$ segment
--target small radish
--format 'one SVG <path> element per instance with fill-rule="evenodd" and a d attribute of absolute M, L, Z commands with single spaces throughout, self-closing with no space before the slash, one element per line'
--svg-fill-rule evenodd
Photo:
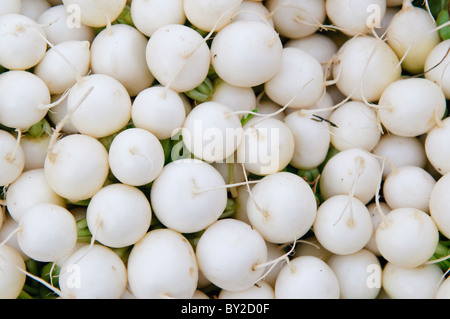
<path fill-rule="evenodd" d="M 448 51 L 450 48 L 450 38 L 441 42 L 434 47 L 428 55 L 426 59 L 424 68 L 425 72 L 424 77 L 429 80 L 433 81 L 441 87 L 447 99 L 450 99 L 450 87 L 448 84 L 448 79 L 450 74 L 448 69 L 448 65 L 450 62 L 448 55 Z"/>
<path fill-rule="evenodd" d="M 450 118 L 445 118 L 428 132 L 426 136 L 424 145 L 425 149 L 426 157 L 432 166 L 439 174 L 443 175 L 450 172 L 450 167 L 447 159 L 450 153 L 450 149 L 447 142 L 450 138 Z"/>
<path fill-rule="evenodd" d="M 127 4 L 127 0 L 105 0 L 95 1 L 73 0 L 63 0 L 62 2 L 66 8 L 66 10 L 70 10 L 75 6 L 78 10 L 80 22 L 88 26 L 93 27 L 103 27 L 116 20 Z"/>
<path fill-rule="evenodd" d="M 24 169 L 25 163 L 25 155 L 19 141 L 10 133 L 4 130 L 0 130 L 0 143 L 2 146 L 0 149 L 0 186 L 7 186 L 16 180 L 22 173 Z"/>
<path fill-rule="evenodd" d="M 275 297 L 274 291 L 273 287 L 263 280 L 255 284 L 251 287 L 247 289 L 240 291 L 230 291 L 222 289 L 219 294 L 217 298 L 220 299 L 274 299 Z"/>
<path fill-rule="evenodd" d="M 51 7 L 50 3 L 46 0 L 21 0 L 22 4 L 21 12 L 18 12 L 24 15 L 29 17 L 34 20 L 37 21 L 40 15 Z"/>
<path fill-rule="evenodd" d="M 22 0 L 8 0 L 6 1 L 2 1 L 2 5 L 0 9 L 0 16 L 11 13 L 20 14 L 22 11 Z"/>
<path fill-rule="evenodd" d="M 25 273 L 21 272 L 26 270 L 26 266 L 24 260 L 20 254 L 13 248 L 5 244 L 0 246 L 0 299 L 17 299 L 25 285 L 26 277 Z M 16 268 L 19 268 L 23 271 L 21 271 Z"/>
<path fill-rule="evenodd" d="M 444 236 L 449 237 L 450 235 L 450 220 L 448 212 L 450 208 L 449 202 L 446 197 L 450 189 L 450 173 L 446 173 L 439 178 L 433 188 L 430 195 L 429 208 L 429 213 L 439 230 Z"/>

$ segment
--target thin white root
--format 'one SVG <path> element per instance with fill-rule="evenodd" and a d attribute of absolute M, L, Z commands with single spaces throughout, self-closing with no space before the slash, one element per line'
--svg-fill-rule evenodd
<path fill-rule="evenodd" d="M 16 269 L 23 273 L 29 277 L 35 280 L 45 286 L 59 296 L 66 299 L 73 299 L 71 298 L 67 298 L 70 296 L 65 296 L 59 289 L 50 284 L 46 281 L 41 278 L 30 273 L 20 267 L 16 266 Z"/>
<path fill-rule="evenodd" d="M 21 229 L 22 228 L 18 227 L 10 233 L 6 237 L 0 244 L 0 247 L 4 246 L 12 237 L 18 233 Z"/>
<path fill-rule="evenodd" d="M 260 181 L 258 180 L 254 181 L 248 181 L 237 183 L 228 184 L 224 185 L 213 186 L 213 187 L 199 189 L 194 187 L 194 188 L 193 192 L 196 194 L 212 191 L 219 189 L 227 188 L 231 188 L 245 185 L 257 183 Z"/>

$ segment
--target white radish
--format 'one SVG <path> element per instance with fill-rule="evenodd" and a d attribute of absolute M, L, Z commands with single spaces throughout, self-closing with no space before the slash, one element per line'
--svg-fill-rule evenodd
<path fill-rule="evenodd" d="M 111 143 L 108 154 L 108 158 L 111 171 L 116 178 L 123 183 L 134 186 L 142 186 L 153 182 L 159 175 L 163 168 L 165 160 L 164 152 L 161 143 L 154 134 L 146 130 L 138 128 L 129 128 L 117 134 Z"/>
<path fill-rule="evenodd" d="M 264 263 L 266 263 L 268 254 L 266 243 L 261 235 L 249 225 L 241 221 L 234 219 L 222 219 L 209 226 L 203 233 L 199 239 L 196 248 L 196 255 L 200 270 L 206 278 L 219 288 L 231 291 L 241 291 L 249 288 L 260 280 L 265 271 Z"/>
<path fill-rule="evenodd" d="M 148 68 L 146 60 L 146 47 L 149 40 L 135 28 L 125 24 L 116 24 L 106 28 L 96 36 L 92 43 L 91 50 L 91 67 L 93 73 L 97 73 L 106 74 L 113 77 L 124 85 L 130 96 L 134 97 L 140 92 L 148 87 L 150 87 L 154 80 L 153 76 Z"/>
<path fill-rule="evenodd" d="M 250 87 L 237 87 L 226 82 L 219 78 L 217 78 L 214 83 L 213 91 L 208 101 L 218 102 L 226 105 L 233 110 L 238 111 L 250 111 L 256 108 L 257 99 L 254 90 Z M 260 111 L 258 108 L 258 112 Z"/>
<path fill-rule="evenodd" d="M 14 220 L 8 212 L 5 212 L 4 217 L 3 223 L 0 229 L 0 242 L 4 242 L 4 245 L 8 246 L 12 248 L 18 252 L 24 260 L 28 260 L 29 258 L 21 249 L 18 243 L 17 236 L 18 222 Z"/>
<path fill-rule="evenodd" d="M 396 81 L 389 85 L 383 92 L 378 103 L 380 107 L 378 111 L 379 119 L 388 132 L 401 136 L 418 136 L 426 133 L 442 119 L 446 109 L 446 98 L 441 88 L 433 82 L 424 78 L 404 78 Z"/>
<path fill-rule="evenodd" d="M 384 202 L 377 201 L 379 202 L 374 202 L 367 205 L 372 221 L 373 229 L 372 237 L 371 238 L 364 248 L 370 251 L 376 255 L 380 257 L 380 253 L 377 247 L 376 242 L 375 235 L 378 225 L 384 216 L 386 216 L 392 209 Z M 379 213 L 381 209 L 381 214 Z"/>
<path fill-rule="evenodd" d="M 96 139 L 87 135 L 77 134 L 73 134 L 64 137 L 57 141 L 51 148 L 46 158 L 44 166 L 45 175 L 49 185 L 54 191 L 62 197 L 74 202 L 89 199 L 99 190 L 103 187 L 109 173 L 108 154 L 104 146 Z"/>
<path fill-rule="evenodd" d="M 445 118 L 428 132 L 426 136 L 424 145 L 426 157 L 432 166 L 439 174 L 443 175 L 450 172 L 450 167 L 447 159 L 450 153 L 450 149 L 447 142 L 449 141 L 450 137 L 450 118 Z"/>
<path fill-rule="evenodd" d="M 79 133 L 79 132 L 70 121 L 70 117 L 66 118 L 68 112 L 67 107 L 67 98 L 63 98 L 63 94 L 56 94 L 51 96 L 51 102 L 54 106 L 46 113 L 51 123 L 56 127 L 60 123 L 62 124 L 61 131 L 62 133 L 71 134 Z"/>
<path fill-rule="evenodd" d="M 93 246 L 85 245 L 73 252 L 64 262 L 61 266 L 59 281 L 62 297 L 72 299 L 119 299 L 123 294 L 126 288 L 127 282 L 127 273 L 125 265 L 121 258 L 111 249 L 105 246 L 98 244 L 94 244 Z"/>
<path fill-rule="evenodd" d="M 28 134 L 26 134 L 21 136 L 20 143 L 22 148 L 24 152 L 25 160 L 24 171 L 41 168 L 45 167 L 44 166 L 45 159 L 51 138 L 50 134 L 44 134 L 39 137 L 34 137 Z"/>
<path fill-rule="evenodd" d="M 295 112 L 295 109 L 289 109 L 279 110 L 283 107 L 276 103 L 270 99 L 264 94 L 264 95 L 258 98 L 257 97 L 256 106 L 257 110 L 258 108 L 258 113 L 263 114 L 269 114 L 274 118 L 280 120 L 284 120 L 286 116 L 288 110 L 294 110 Z"/>
<path fill-rule="evenodd" d="M 5 244 L 0 246 L 0 299 L 17 299 L 25 284 L 26 278 L 24 271 L 26 270 L 26 266 L 24 260 L 17 250 Z"/>
<path fill-rule="evenodd" d="M 208 74 L 210 65 L 210 49 L 201 35 L 196 31 L 184 25 L 176 24 L 171 24 L 160 27 L 153 33 L 148 42 L 146 49 L 146 59 L 149 70 L 159 83 L 177 92 L 185 92 L 194 89 L 202 83 Z"/>
<path fill-rule="evenodd" d="M 139 299 L 145 299 L 184 298 L 188 299 L 192 298 L 197 288 L 197 282 L 199 277 L 198 265 L 193 248 L 186 238 L 182 234 L 170 229 L 156 229 L 149 232 L 144 238 L 134 245 L 130 253 L 127 264 L 128 280 L 130 288 L 134 295 Z"/>
<path fill-rule="evenodd" d="M 450 235 L 450 217 L 448 213 L 450 208 L 450 204 L 446 197 L 450 189 L 450 173 L 446 173 L 439 178 L 434 186 L 430 195 L 429 208 L 429 213 L 439 230 L 444 236 L 449 237 Z"/>
<path fill-rule="evenodd" d="M 240 3 L 238 12 L 232 17 L 232 22 L 243 20 L 253 20 L 260 21 L 264 23 L 268 23 L 272 26 L 274 26 L 272 17 L 271 17 L 268 9 L 265 4 L 264 5 L 261 1 L 245 0 Z"/>
<path fill-rule="evenodd" d="M 181 159 L 167 164 L 152 185 L 150 196 L 153 211 L 157 219 L 167 227 L 182 233 L 192 233 L 200 231 L 204 229 L 216 221 L 225 210 L 227 202 L 227 189 L 222 175 L 213 167 L 209 164 L 195 159 Z"/>
<path fill-rule="evenodd" d="M 309 184 L 299 176 L 295 174 L 287 172 L 278 172 L 262 178 L 253 188 L 251 198 L 247 200 L 247 214 L 251 224 L 264 238 L 268 242 L 279 244 L 292 242 L 306 234 L 310 229 L 313 224 L 316 217 L 317 208 L 317 204 L 315 196 Z"/>
<path fill-rule="evenodd" d="M 441 87 L 447 99 L 450 98 L 450 86 L 448 85 L 448 81 L 450 74 L 448 70 L 448 66 L 450 61 L 448 55 L 448 51 L 450 48 L 450 39 L 446 39 L 448 40 L 444 40 L 435 46 L 428 55 L 425 62 L 424 70 L 425 72 L 424 77 L 429 80 L 433 81 Z"/>
<path fill-rule="evenodd" d="M 260 85 L 272 78 L 281 67 L 283 50 L 282 43 L 278 35 L 271 26 L 258 21 L 244 20 L 231 23 L 215 35 L 211 44 L 211 61 L 215 71 L 221 79 L 232 85 L 240 87 L 252 87 Z"/>
<path fill-rule="evenodd" d="M 104 0 L 96 1 L 74 0 L 62 0 L 63 3 L 67 10 L 76 10 L 72 8 L 77 8 L 79 16 L 80 22 L 88 26 L 95 27 L 103 27 L 116 20 L 127 4 L 127 0 Z"/>
<path fill-rule="evenodd" d="M 0 11 L 0 16 L 11 13 L 20 14 L 22 11 L 22 0 L 4 0 L 0 2 L 1 6 Z"/>
<path fill-rule="evenodd" d="M 312 256 L 301 256 L 293 259 L 283 267 L 278 276 L 275 285 L 275 295 L 276 299 L 339 299 L 340 295 L 339 281 L 332 269 L 320 258 Z"/>
<path fill-rule="evenodd" d="M 426 213 L 414 208 L 404 207 L 391 210 L 390 213 L 381 220 L 376 230 L 375 237 L 377 247 L 382 257 L 389 262 L 400 267 L 410 268 L 417 267 L 427 262 L 434 253 L 439 240 L 439 231 L 433 219 Z"/>
<path fill-rule="evenodd" d="M 255 284 L 251 287 L 247 289 L 240 291 L 230 291 L 222 289 L 217 297 L 219 299 L 275 299 L 274 288 L 263 280 Z"/>
<path fill-rule="evenodd" d="M 19 141 L 10 133 L 4 130 L 0 130 L 0 145 L 3 145 L 0 149 L 0 186 L 6 186 L 10 184 L 16 180 L 22 173 L 24 169 L 25 163 L 25 155 Z"/>
<path fill-rule="evenodd" d="M 435 295 L 435 299 L 449 299 L 450 297 L 450 280 L 447 280 L 447 277 L 439 286 L 437 290 Z"/>
<path fill-rule="evenodd" d="M 11 128 L 15 128 L 24 131 L 28 130 L 32 126 L 44 118 L 48 110 L 46 107 L 50 103 L 51 99 L 49 90 L 45 82 L 35 74 L 27 71 L 17 70 L 10 71 L 0 74 L 0 124 L 4 125 Z M 23 94 L 26 87 L 27 94 Z"/>
<path fill-rule="evenodd" d="M 353 254 L 365 247 L 371 238 L 373 232 L 372 221 L 367 207 L 357 198 L 346 195 L 335 195 L 324 201 L 318 208 L 317 215 L 312 228 L 315 235 L 320 244 L 328 251 L 335 254 L 342 255 Z"/>
<path fill-rule="evenodd" d="M 21 0 L 22 4 L 21 12 L 20 13 L 24 15 L 29 17 L 34 20 L 37 21 L 40 15 L 51 7 L 50 3 L 46 0 Z"/>

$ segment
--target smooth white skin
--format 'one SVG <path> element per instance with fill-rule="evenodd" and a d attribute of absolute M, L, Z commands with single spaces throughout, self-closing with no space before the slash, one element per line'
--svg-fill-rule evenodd
<path fill-rule="evenodd" d="M 345 97 L 350 97 L 354 100 L 366 101 L 373 102 L 378 101 L 381 95 L 387 86 L 401 77 L 401 67 L 396 68 L 399 62 L 399 60 L 394 51 L 384 42 L 371 36 L 355 36 L 346 41 L 339 49 L 335 58 L 337 62 L 333 64 L 332 71 L 333 78 L 338 80 L 336 82 L 336 87 L 342 92 Z"/>
<path fill-rule="evenodd" d="M 37 21 L 40 15 L 51 7 L 50 3 L 46 0 L 21 0 L 22 6 L 21 11 L 20 13 L 24 15 L 29 17 L 34 20 Z"/>
<path fill-rule="evenodd" d="M 25 163 L 25 155 L 23 150 L 17 140 L 13 135 L 6 131 L 0 129 L 0 143 L 2 146 L 0 149 L 0 186 L 6 186 L 10 184 L 20 176 L 23 171 Z"/>
<path fill-rule="evenodd" d="M 46 36 L 43 28 L 37 24 L 35 20 L 21 14 L 10 13 L 0 16 L 0 65 L 10 70 L 24 70 L 34 67 L 43 57 L 47 49 L 47 44 L 45 41 Z"/>
<path fill-rule="evenodd" d="M 97 1 L 81 0 L 62 0 L 63 3 L 67 10 L 72 9 L 75 5 L 79 11 L 78 11 L 80 22 L 88 26 L 95 27 L 104 27 L 109 23 L 115 21 L 127 4 L 127 0 L 101 0 Z"/>
<path fill-rule="evenodd" d="M 312 228 L 317 239 L 322 246 L 331 253 L 341 255 L 352 254 L 364 248 L 369 241 L 373 232 L 372 221 L 367 207 L 357 198 L 346 195 L 336 195 L 324 201 L 317 209 L 317 215 Z"/>
<path fill-rule="evenodd" d="M 47 134 L 44 134 L 40 137 L 33 137 L 27 134 L 21 136 L 20 143 L 22 148 L 24 152 L 25 160 L 24 171 L 40 168 L 44 168 L 45 157 L 46 157 L 51 136 Z"/>
<path fill-rule="evenodd" d="M 450 139 L 450 118 L 445 118 L 437 125 L 432 128 L 427 134 L 425 140 L 424 146 L 426 157 L 430 163 L 439 174 L 444 175 L 450 171 L 450 166 L 447 160 L 450 155 L 450 148 L 448 142 Z"/>
<path fill-rule="evenodd" d="M 62 94 L 68 89 L 76 83 L 78 77 L 86 76 L 90 68 L 90 62 L 91 58 L 90 45 L 89 41 L 70 41 L 66 41 L 58 44 L 48 50 L 43 58 L 36 66 L 33 72 L 46 83 L 51 94 Z"/>
<path fill-rule="evenodd" d="M 63 94 L 56 94 L 51 96 L 51 103 L 58 102 L 57 104 L 53 106 L 49 112 L 46 113 L 49 119 L 54 126 L 58 125 L 67 115 L 67 98 L 62 98 Z M 69 117 L 61 128 L 61 132 L 69 134 L 79 133 L 79 131 L 75 128 L 71 122 L 70 117 Z"/>
<path fill-rule="evenodd" d="M 450 297 L 450 280 L 445 279 L 439 286 L 435 295 L 435 299 L 449 299 Z"/>
<path fill-rule="evenodd" d="M 173 137 L 183 125 L 185 121 L 187 112 L 183 102 L 178 93 L 172 90 L 159 86 L 152 86 L 140 92 L 133 101 L 131 113 L 131 118 L 134 125 L 138 128 L 145 129 L 152 133 L 160 140 L 162 140 Z"/>
<path fill-rule="evenodd" d="M 338 127 L 330 126 L 331 143 L 336 149 L 340 151 L 351 148 L 359 148 L 370 152 L 378 143 L 382 135 L 381 129 L 378 124 L 377 114 L 374 108 L 371 107 L 360 101 L 348 101 L 332 112 L 328 119 Z"/>
<path fill-rule="evenodd" d="M 214 1 L 196 0 L 184 0 L 183 2 L 184 10 L 186 17 L 193 25 L 202 30 L 207 31 L 218 31 L 222 29 L 230 23 L 233 17 L 238 11 L 243 0 L 218 0 Z"/>
<path fill-rule="evenodd" d="M 381 176 L 381 167 L 377 159 L 371 154 L 357 148 L 353 148 L 339 152 L 328 160 L 322 172 L 319 184 L 322 196 L 326 199 L 338 194 L 345 195 L 352 194 L 361 201 L 366 204 L 373 198 L 378 190 Z"/>
<path fill-rule="evenodd" d="M 288 264 L 284 265 L 277 278 L 275 286 L 275 295 L 276 299 L 339 299 L 340 295 L 340 291 L 339 282 L 333 270 L 320 258 L 312 256 L 303 256 L 292 259 Z"/>
<path fill-rule="evenodd" d="M 383 177 L 386 178 L 392 171 L 391 163 L 396 168 L 406 165 L 410 165 L 425 168 L 427 160 L 423 143 L 417 137 L 410 137 L 398 136 L 394 134 L 383 134 L 378 143 L 372 151 L 377 156 L 384 157 L 379 159 L 381 166 L 384 160 Z M 384 158 L 388 159 L 389 161 L 385 160 Z"/>
<path fill-rule="evenodd" d="M 18 223 L 19 231 L 17 235 L 18 244 L 23 252 L 32 259 L 43 262 L 53 262 L 65 256 L 72 251 L 76 244 L 77 240 L 77 227 L 75 218 L 67 209 L 61 206 L 46 202 L 42 202 L 34 205 L 25 210 Z"/>
<path fill-rule="evenodd" d="M 198 241 L 196 248 L 196 255 L 199 267 L 204 276 L 219 288 L 231 291 L 241 291 L 249 288 L 259 281 L 265 271 L 265 267 L 256 268 L 257 265 L 265 263 L 268 255 L 266 243 L 261 235 L 249 225 L 241 221 L 233 219 L 222 219 L 209 226 L 201 236 Z"/>
<path fill-rule="evenodd" d="M 238 11 L 233 17 L 231 22 L 242 20 L 253 20 L 262 22 L 267 23 L 273 27 L 274 26 L 272 17 L 269 15 L 269 11 L 265 5 L 261 2 L 249 0 L 248 1 L 244 0 L 241 3 Z"/>
<path fill-rule="evenodd" d="M 225 82 L 222 79 L 218 78 L 214 83 L 214 88 L 212 94 L 209 99 L 209 101 L 219 102 L 226 105 L 233 110 L 238 111 L 250 111 L 256 108 L 257 99 L 255 93 L 253 89 L 249 87 L 238 87 Z M 245 114 L 238 116 L 240 117 L 245 115 Z"/>
<path fill-rule="evenodd" d="M 325 1 L 323 0 L 302 0 L 298 1 L 288 0 L 268 0 L 265 4 L 269 11 L 273 14 L 272 18 L 275 29 L 281 35 L 291 39 L 295 39 L 305 37 L 310 35 L 317 31 L 326 18 Z"/>
<path fill-rule="evenodd" d="M 375 299 L 378 295 L 381 289 L 381 272 L 382 270 L 380 262 L 375 254 L 366 249 L 362 249 L 352 254 L 346 255 L 333 255 L 328 259 L 327 263 L 332 269 L 339 281 L 340 293 L 340 299 Z"/>
<path fill-rule="evenodd" d="M 45 11 L 38 17 L 37 22 L 43 26 L 47 40 L 54 45 L 56 45 L 62 42 L 74 40 L 77 41 L 88 41 L 91 43 L 95 36 L 94 28 L 93 28 L 82 23 L 77 18 L 77 11 L 74 6 L 68 9 L 62 4 L 53 6 Z"/>
<path fill-rule="evenodd" d="M 44 106 L 49 104 L 51 99 L 49 89 L 43 80 L 31 72 L 19 70 L 8 71 L 0 75 L 0 123 L 8 127 L 18 129 L 25 131 L 45 117 L 47 110 Z M 23 94 L 25 89 L 28 94 Z"/>
<path fill-rule="evenodd" d="M 131 17 L 135 26 L 140 32 L 150 38 L 157 29 L 163 26 L 171 24 L 179 24 L 183 25 L 186 21 L 186 18 L 183 6 L 183 0 L 168 1 L 164 0 L 131 0 L 130 11 Z"/>
<path fill-rule="evenodd" d="M 194 251 L 191 245 L 183 235 L 171 229 L 156 229 L 147 233 L 145 237 L 133 246 L 129 256 L 127 265 L 128 273 L 128 282 L 131 290 L 136 298 L 141 299 L 149 299 L 176 298 L 187 299 L 191 298 L 195 292 L 199 275 L 198 266 Z"/>
<path fill-rule="evenodd" d="M 414 208 L 405 207 L 391 210 L 389 214 L 382 219 L 378 225 L 375 235 L 376 244 L 380 253 L 383 258 L 397 266 L 409 268 L 416 267 L 425 263 L 433 255 L 439 240 L 439 233 L 435 223 L 431 217 L 426 213 Z"/>
<path fill-rule="evenodd" d="M 406 78 L 394 82 L 388 86 L 382 94 L 378 103 L 380 107 L 378 111 L 379 119 L 388 132 L 401 136 L 418 136 L 426 133 L 441 120 L 445 112 L 446 106 L 446 98 L 441 88 L 436 84 L 430 80 L 423 78 Z"/>
<path fill-rule="evenodd" d="M 394 15 L 400 10 L 401 10 L 401 7 L 395 6 L 397 7 L 393 7 L 387 6 L 386 9 L 385 13 L 382 19 L 381 20 L 380 24 L 376 25 L 374 31 L 378 37 L 385 39 L 385 34 Z M 372 13 L 374 12 L 373 10 Z"/>
<path fill-rule="evenodd" d="M 284 120 L 286 116 L 287 112 L 286 113 L 287 109 L 286 109 L 282 111 L 279 109 L 283 108 L 278 104 L 271 100 L 265 95 L 264 94 L 261 98 L 257 98 L 256 105 L 257 110 L 258 108 L 258 113 L 263 114 L 271 114 L 272 117 L 279 120 Z M 296 109 L 291 109 L 294 110 Z"/>
<path fill-rule="evenodd" d="M 391 299 L 434 299 L 438 288 L 442 280 L 443 272 L 439 266 L 435 264 L 430 264 L 422 265 L 417 267 L 409 268 L 399 267 L 389 262 L 383 267 L 382 278 L 382 288 Z"/>
<path fill-rule="evenodd" d="M 8 211 L 11 216 L 15 221 L 19 221 L 26 211 L 30 208 L 39 203 L 49 203 L 61 206 L 62 207 L 66 207 L 66 203 L 64 199 L 53 191 L 49 186 L 45 177 L 44 169 L 41 168 L 29 170 L 24 172 L 12 183 L 8 187 L 5 198 Z"/>
<path fill-rule="evenodd" d="M 151 183 L 161 172 L 163 168 L 165 160 L 164 152 L 161 144 L 155 135 L 148 131 L 138 128 L 131 128 L 123 131 L 114 137 L 109 149 L 109 163 L 111 171 L 118 180 L 125 184 L 136 186 L 142 186 Z"/>
<path fill-rule="evenodd" d="M 427 57 L 435 46 L 439 44 L 441 41 L 438 31 L 436 29 L 436 23 L 426 10 L 412 5 L 411 1 L 405 1 L 401 10 L 397 12 L 391 20 L 389 28 L 386 34 L 386 40 L 389 45 L 396 53 L 400 60 L 406 55 L 402 63 L 402 69 L 411 73 L 416 74 L 420 73 L 424 71 L 424 67 Z"/>
<path fill-rule="evenodd" d="M 269 175 L 280 171 L 286 167 L 291 161 L 293 157 L 295 149 L 295 143 L 293 134 L 287 125 L 282 121 L 269 116 L 263 119 L 257 116 L 250 119 L 244 126 L 244 134 L 241 143 L 237 149 L 237 162 L 244 165 L 247 172 L 253 173 L 257 175 Z"/>
<path fill-rule="evenodd" d="M 130 246 L 142 239 L 149 229 L 152 217 L 150 202 L 142 191 L 133 186 L 119 183 L 115 183 L 104 187 L 93 196 L 88 205 L 86 215 L 88 228 L 98 242 L 106 246 L 113 248 L 117 248 Z"/>
<path fill-rule="evenodd" d="M 266 241 L 279 244 L 292 242 L 301 237 L 308 232 L 313 224 L 316 217 L 317 207 L 316 199 L 310 186 L 307 182 L 297 175 L 289 172 L 278 172 L 262 178 L 252 189 L 252 197 L 247 200 L 247 215 L 251 224 L 263 237 Z"/>
<path fill-rule="evenodd" d="M 385 201 L 392 209 L 404 207 L 413 207 L 428 213 L 429 211 L 429 200 L 431 192 L 436 182 L 433 176 L 423 168 L 415 166 L 402 166 L 388 175 L 384 181 L 383 186 L 383 196 Z"/>
<path fill-rule="evenodd" d="M 108 27 L 98 34 L 92 42 L 91 51 L 91 66 L 93 73 L 107 74 L 115 78 L 125 86 L 130 96 L 134 97 L 140 92 L 153 84 L 154 78 L 147 66 L 146 57 L 146 47 L 149 40 L 135 28 L 124 24 L 115 24 Z"/>
<path fill-rule="evenodd" d="M 372 220 L 373 230 L 372 236 L 370 240 L 366 245 L 364 248 L 370 251 L 376 255 L 380 257 L 380 253 L 376 244 L 375 235 L 376 229 L 382 218 L 382 216 L 377 206 L 377 203 L 370 203 L 367 207 L 369 211 Z M 380 210 L 381 208 L 381 213 L 385 216 L 392 210 L 385 202 L 379 202 Z"/>
<path fill-rule="evenodd" d="M 275 299 L 275 295 L 274 288 L 269 284 L 263 280 L 256 283 L 251 287 L 247 289 L 240 291 L 230 291 L 222 289 L 219 294 L 217 298 L 220 299 Z"/>
<path fill-rule="evenodd" d="M 127 271 L 124 263 L 116 253 L 111 249 L 105 246 L 98 244 L 94 244 L 93 246 L 85 245 L 73 252 L 64 262 L 61 266 L 59 281 L 62 298 L 79 299 L 119 299 L 123 294 L 126 288 L 127 282 Z"/>
<path fill-rule="evenodd" d="M 320 62 L 314 57 L 305 51 L 294 47 L 287 47 L 283 49 L 281 65 L 276 74 L 264 83 L 264 90 L 268 97 L 275 102 L 281 105 L 288 105 L 293 108 L 305 108 L 310 107 L 319 102 L 325 90 L 324 73 Z"/>
<path fill-rule="evenodd" d="M 247 213 L 247 201 L 250 196 L 250 194 L 247 185 L 242 185 L 238 187 L 237 188 L 237 197 L 235 198 L 236 202 L 235 201 L 236 207 L 236 212 L 234 216 L 235 219 L 242 221 L 250 225 L 250 222 Z M 254 186 L 256 184 L 250 184 L 250 191 Z M 241 169 L 242 171 L 242 169 L 241 165 L 237 165 Z"/>
<path fill-rule="evenodd" d="M 184 160 L 177 160 L 166 165 L 161 173 L 152 185 L 150 196 L 153 211 L 158 220 L 167 227 L 182 233 L 191 233 L 203 230 L 217 220 L 226 208 L 227 200 L 227 191 L 223 177 L 216 169 L 209 164 L 199 160 L 188 159 Z M 218 187 L 217 189 L 209 190 L 212 187 Z"/>
<path fill-rule="evenodd" d="M 62 197 L 74 202 L 91 198 L 95 193 L 103 187 L 109 173 L 108 154 L 104 146 L 96 139 L 87 135 L 77 134 L 73 134 L 64 137 L 57 141 L 47 156 L 44 165 L 45 175 L 50 187 L 58 194 Z"/>
<path fill-rule="evenodd" d="M 343 0 L 326 0 L 326 12 L 333 25 L 335 25 L 342 33 L 352 36 L 369 33 L 370 31 L 380 23 L 386 12 L 386 0 L 365 0 L 361 1 Z"/>
<path fill-rule="evenodd" d="M 450 236 L 450 217 L 448 213 L 450 206 L 450 202 L 446 199 L 448 193 L 450 189 L 450 173 L 446 173 L 439 178 L 434 186 L 430 195 L 429 207 L 429 211 L 430 215 L 441 233 L 446 237 Z"/>
<path fill-rule="evenodd" d="M 17 299 L 24 286 L 26 279 L 26 275 L 22 272 L 17 269 L 17 267 L 25 271 L 26 269 L 25 263 L 23 258 L 15 249 L 11 247 L 6 244 L 0 245 L 0 299 Z"/>
<path fill-rule="evenodd" d="M 436 83 L 440 86 L 448 100 L 450 97 L 450 84 L 449 86 L 450 73 L 448 69 L 448 66 L 450 62 L 450 58 L 446 55 L 450 47 L 450 39 L 444 40 L 435 46 L 428 55 L 426 59 L 424 69 L 426 72 L 424 75 L 425 78 L 430 80 Z"/>
<path fill-rule="evenodd" d="M 275 266 L 272 264 L 268 264 L 265 269 L 265 276 L 263 281 L 269 284 L 273 288 L 275 287 L 275 283 L 279 273 L 283 267 L 285 263 L 279 262 Z M 284 250 L 284 245 L 280 245 L 272 243 L 266 241 L 267 251 L 268 249 L 268 255 L 267 260 L 274 260 L 286 254 Z M 296 245 L 296 250 L 298 247 Z"/>
<path fill-rule="evenodd" d="M 192 90 L 201 84 L 208 74 L 210 65 L 210 49 L 200 34 L 196 31 L 184 25 L 176 24 L 170 24 L 157 29 L 149 39 L 146 49 L 146 59 L 149 70 L 160 84 L 167 86 L 178 93 Z"/>
<path fill-rule="evenodd" d="M 253 87 L 263 84 L 275 75 L 281 67 L 283 51 L 282 43 L 278 35 L 271 26 L 257 21 L 245 20 L 241 20 L 230 24 L 216 34 L 213 39 L 211 45 L 211 57 L 212 65 L 220 78 L 232 85 L 240 87 Z"/>
<path fill-rule="evenodd" d="M 13 13 L 16 14 L 20 14 L 22 11 L 22 0 L 2 0 L 0 3 L 1 7 L 0 8 L 0 16 L 7 14 Z"/>
<path fill-rule="evenodd" d="M 72 124 L 79 132 L 95 138 L 101 138 L 115 133 L 126 126 L 131 118 L 132 101 L 125 87 L 119 81 L 112 77 L 105 74 L 91 74 L 84 77 L 72 87 L 67 98 L 67 110 L 72 113 L 70 119 Z M 79 104 L 80 101 L 92 86 L 93 88 L 89 95 Z"/>
<path fill-rule="evenodd" d="M 18 243 L 17 236 L 18 222 L 17 222 L 11 217 L 9 213 L 5 213 L 3 223 L 0 229 L 0 241 L 2 242 L 6 240 L 5 244 L 18 252 L 24 260 L 30 259 L 27 255 L 23 253 Z"/>
<path fill-rule="evenodd" d="M 243 137 L 243 129 L 238 115 L 233 113 L 232 109 L 223 103 L 211 101 L 207 101 L 196 106 L 187 116 L 182 129 L 182 133 L 183 141 L 188 151 L 198 158 L 208 162 L 222 162 L 230 156 L 233 155 L 240 144 Z"/>

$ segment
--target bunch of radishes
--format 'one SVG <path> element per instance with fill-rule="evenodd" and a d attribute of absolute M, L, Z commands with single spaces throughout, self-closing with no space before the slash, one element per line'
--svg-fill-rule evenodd
<path fill-rule="evenodd" d="M 450 42 L 441 33 L 448 23 L 438 24 L 428 2 L 420 5 L 409 0 L 100 0 L 0 0 L 0 298 L 221 298 L 331 298 L 354 299 L 395 298 L 450 298 L 450 283 L 446 280 L 450 239 L 450 123 L 447 117 L 447 101 L 450 97 Z"/>

